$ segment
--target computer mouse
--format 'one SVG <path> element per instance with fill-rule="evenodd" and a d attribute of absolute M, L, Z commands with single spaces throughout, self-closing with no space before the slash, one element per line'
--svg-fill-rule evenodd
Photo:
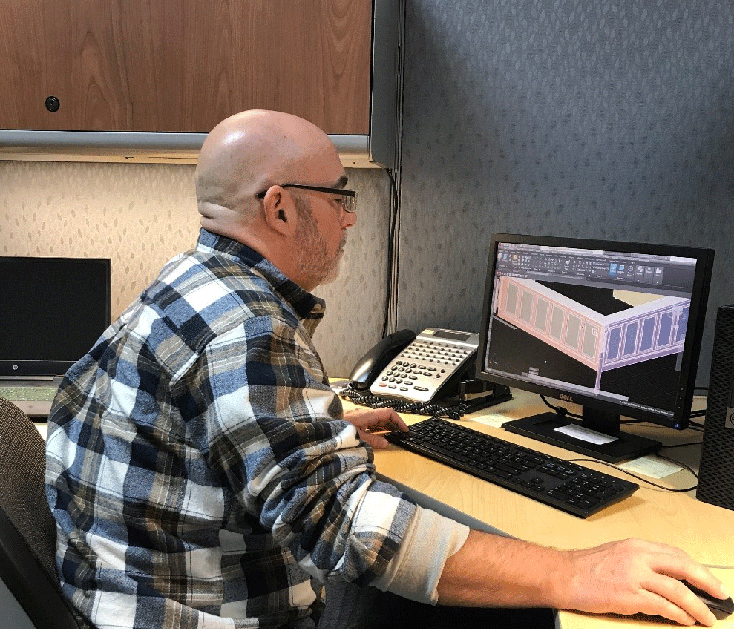
<path fill-rule="evenodd" d="M 724 599 L 719 599 L 712 596 L 706 592 L 686 582 L 685 584 L 701 601 L 705 603 L 719 621 L 729 616 L 734 612 L 734 602 L 731 597 Z"/>

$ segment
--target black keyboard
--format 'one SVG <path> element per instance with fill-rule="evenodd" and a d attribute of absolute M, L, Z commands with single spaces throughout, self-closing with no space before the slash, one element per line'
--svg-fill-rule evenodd
<path fill-rule="evenodd" d="M 443 419 L 434 418 L 411 425 L 409 433 L 393 432 L 386 436 L 390 442 L 556 508 L 584 518 L 629 495 L 639 488 L 637 484 L 505 441 Z"/>

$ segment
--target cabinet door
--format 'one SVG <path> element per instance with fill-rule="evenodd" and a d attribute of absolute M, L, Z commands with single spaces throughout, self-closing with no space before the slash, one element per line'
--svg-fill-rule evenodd
<path fill-rule="evenodd" d="M 190 132 L 208 132 L 216 123 L 232 113 L 255 107 L 287 111 L 307 118 L 331 134 L 369 134 L 372 0 L 0 0 L 0 104 L 0 129 Z M 55 97 L 59 108 L 52 113 L 55 103 L 47 98 Z"/>

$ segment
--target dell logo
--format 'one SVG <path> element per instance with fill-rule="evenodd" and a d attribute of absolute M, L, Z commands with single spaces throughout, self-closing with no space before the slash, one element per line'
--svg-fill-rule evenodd
<path fill-rule="evenodd" d="M 14 371 L 17 371 L 19 367 L 17 364 L 13 364 L 12 366 L 12 370 Z"/>
<path fill-rule="evenodd" d="M 573 400 L 571 396 L 564 394 L 559 394 L 559 399 L 570 402 L 574 401 Z"/>

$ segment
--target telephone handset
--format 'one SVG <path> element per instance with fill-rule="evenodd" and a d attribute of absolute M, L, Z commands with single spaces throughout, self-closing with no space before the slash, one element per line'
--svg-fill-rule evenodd
<path fill-rule="evenodd" d="M 351 378 L 353 388 L 364 389 L 368 388 L 373 395 L 397 397 L 418 402 L 427 402 L 450 391 L 473 363 L 478 345 L 478 334 L 435 328 L 428 328 L 416 336 L 407 329 L 387 337 L 368 352 L 356 365 Z"/>
<path fill-rule="evenodd" d="M 369 388 L 377 377 L 396 356 L 417 337 L 411 330 L 405 329 L 389 335 L 384 338 L 374 346 L 355 364 L 350 377 L 351 388 L 358 390 L 364 390 Z"/>

